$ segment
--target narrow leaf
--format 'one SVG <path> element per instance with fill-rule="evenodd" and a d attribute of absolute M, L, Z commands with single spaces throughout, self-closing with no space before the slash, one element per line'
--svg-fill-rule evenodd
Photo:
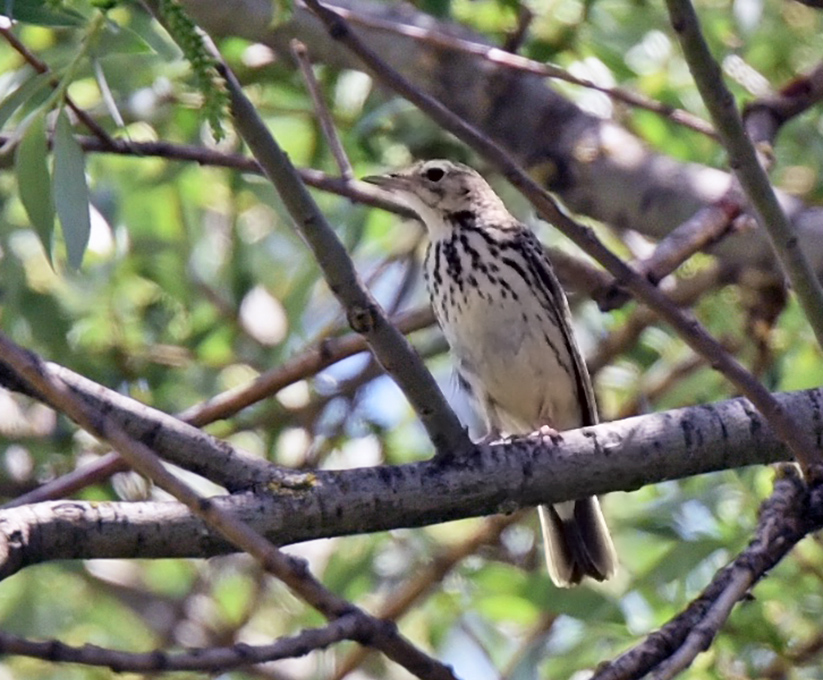
<path fill-rule="evenodd" d="M 54 199 L 66 245 L 69 266 L 74 269 L 79 269 L 89 240 L 90 228 L 89 194 L 85 176 L 85 158 L 82 150 L 74 138 L 69 120 L 63 110 L 58 116 L 55 130 L 54 153 Z"/>
<path fill-rule="evenodd" d="M 45 124 L 46 111 L 42 111 L 31 120 L 16 152 L 15 167 L 21 201 L 39 237 L 48 256 L 52 255 L 51 248 L 54 225 L 54 205 L 52 195 L 52 186 L 47 161 L 48 154 Z"/>
<path fill-rule="evenodd" d="M 79 26 L 86 22 L 83 15 L 73 9 L 66 7 L 58 7 L 46 0 L 2 0 L 0 4 L 0 14 L 20 22 L 53 27 L 62 27 Z"/>
<path fill-rule="evenodd" d="M 10 117 L 24 104 L 45 90 L 52 75 L 47 73 L 42 74 L 37 74 L 30 77 L 0 102 L 0 127 L 4 126 Z"/>

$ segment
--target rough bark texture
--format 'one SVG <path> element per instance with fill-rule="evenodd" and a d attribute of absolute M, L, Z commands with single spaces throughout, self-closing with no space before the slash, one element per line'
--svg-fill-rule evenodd
<path fill-rule="evenodd" d="M 561 440 L 526 438 L 476 448 L 472 455 L 443 464 L 436 460 L 400 466 L 331 471 L 300 475 L 286 484 L 272 481 L 265 490 L 215 499 L 279 546 L 316 538 L 426 525 L 460 518 L 512 511 L 520 508 L 620 490 L 629 491 L 647 484 L 718 470 L 788 460 L 787 451 L 746 399 L 735 400 L 649 415 L 564 433 Z M 0 577 L 7 577 L 27 565 L 55 559 L 206 556 L 226 553 L 232 549 L 177 503 L 94 503 L 58 501 L 0 511 Z M 822 389 L 781 395 L 781 402 L 818 440 L 823 434 Z M 174 450 L 157 450 L 164 458 L 175 460 Z"/>

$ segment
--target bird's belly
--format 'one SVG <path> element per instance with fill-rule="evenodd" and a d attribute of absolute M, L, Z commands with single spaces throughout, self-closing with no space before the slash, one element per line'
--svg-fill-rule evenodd
<path fill-rule="evenodd" d="M 519 302 L 492 296 L 482 297 L 476 292 L 468 292 L 459 308 L 452 308 L 448 319 L 441 318 L 441 324 L 461 372 L 489 422 L 510 434 L 534 431 L 544 424 L 560 430 L 576 427 L 581 423 L 580 400 L 571 357 L 561 331 L 535 299 L 519 295 Z"/>

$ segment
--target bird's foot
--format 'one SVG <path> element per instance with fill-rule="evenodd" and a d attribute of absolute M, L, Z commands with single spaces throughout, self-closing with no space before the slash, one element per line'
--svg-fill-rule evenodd
<path fill-rule="evenodd" d="M 547 425 L 543 425 L 537 430 L 536 434 L 543 439 L 549 438 L 553 444 L 557 445 L 563 442 L 563 438 L 561 433 L 552 427 Z"/>

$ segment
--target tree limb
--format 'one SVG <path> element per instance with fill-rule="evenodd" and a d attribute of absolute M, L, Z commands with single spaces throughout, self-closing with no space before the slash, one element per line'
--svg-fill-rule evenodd
<path fill-rule="evenodd" d="M 560 441 L 534 435 L 476 447 L 471 455 L 450 462 L 428 461 L 404 465 L 286 475 L 277 467 L 270 483 L 257 491 L 212 499 L 213 504 L 236 516 L 279 546 L 317 538 L 422 526 L 462 518 L 512 512 L 519 508 L 623 490 L 628 492 L 644 485 L 724 469 L 790 460 L 789 452 L 747 400 L 739 399 L 648 415 L 563 433 Z M 60 500 L 0 511 L 0 577 L 6 577 L 28 565 L 49 560 L 121 557 L 206 557 L 230 552 L 234 549 L 178 503 L 92 503 Z M 777 395 L 778 400 L 814 437 L 823 437 L 823 389 Z M 169 459 L 175 450 L 162 448 L 175 440 L 158 437 L 157 453 Z"/>
<path fill-rule="evenodd" d="M 222 62 L 219 69 L 226 81 L 231 101 L 233 118 L 238 131 L 278 192 L 292 219 L 295 228 L 310 248 L 332 292 L 343 306 L 352 329 L 365 337 L 376 358 L 401 389 L 421 420 L 438 455 L 468 450 L 470 442 L 464 429 L 448 404 L 434 379 L 407 340 L 391 323 L 372 295 L 363 285 L 345 248 L 315 203 L 288 157 L 279 146 L 247 97 L 233 74 Z"/>

